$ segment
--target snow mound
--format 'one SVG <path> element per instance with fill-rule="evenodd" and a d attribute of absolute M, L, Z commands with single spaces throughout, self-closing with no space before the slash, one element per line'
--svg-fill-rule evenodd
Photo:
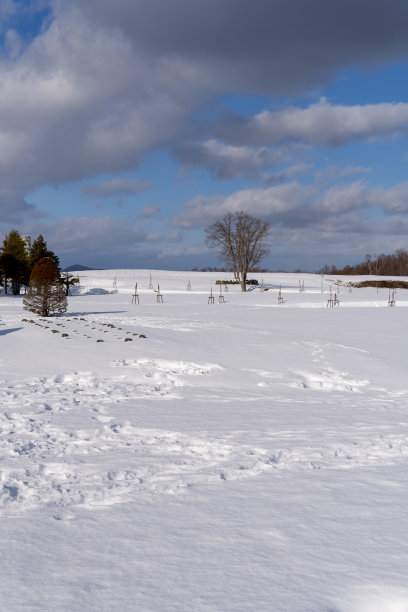
<path fill-rule="evenodd" d="M 297 379 L 291 386 L 313 390 L 328 391 L 348 391 L 359 392 L 362 388 L 369 384 L 369 380 L 358 380 L 353 378 L 346 372 L 336 370 L 333 368 L 329 367 L 316 372 L 297 371 L 292 374 Z"/>
<path fill-rule="evenodd" d="M 218 364 L 207 363 L 203 364 L 198 364 L 193 362 L 169 360 L 157 359 L 151 359 L 144 358 L 136 360 L 127 360 L 125 359 L 112 362 L 113 367 L 131 367 L 136 368 L 144 372 L 147 376 L 154 371 L 158 371 L 170 374 L 176 374 L 193 376 L 209 374 L 217 370 L 221 370 L 223 368 Z"/>

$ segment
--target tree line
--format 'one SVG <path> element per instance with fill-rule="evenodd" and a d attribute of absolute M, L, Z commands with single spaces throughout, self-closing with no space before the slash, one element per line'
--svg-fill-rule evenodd
<path fill-rule="evenodd" d="M 41 234 L 34 240 L 30 247 L 26 237 L 22 237 L 18 231 L 13 229 L 6 235 L 0 248 L 0 286 L 3 287 L 5 294 L 19 295 L 22 288 L 28 287 L 32 271 L 41 258 L 47 257 L 51 259 L 59 270 L 59 258 L 54 252 L 48 249 L 47 244 L 44 238 Z"/>
<path fill-rule="evenodd" d="M 364 261 L 354 265 L 347 265 L 341 269 L 333 265 L 327 265 L 320 269 L 318 273 L 328 275 L 328 274 L 349 275 L 366 275 L 389 276 L 408 276 L 408 251 L 404 249 L 397 249 L 394 254 L 366 255 Z"/>
<path fill-rule="evenodd" d="M 21 236 L 17 230 L 13 230 L 3 239 L 3 244 L 0 248 L 0 286 L 4 288 L 4 294 L 19 295 L 23 287 L 24 289 L 23 308 L 42 316 L 49 316 L 53 314 L 64 313 L 67 309 L 67 297 L 71 286 L 79 282 L 79 279 L 65 273 L 65 277 L 61 275 L 58 256 L 52 251 L 48 249 L 47 244 L 42 235 L 38 236 L 31 245 L 29 236 Z"/>

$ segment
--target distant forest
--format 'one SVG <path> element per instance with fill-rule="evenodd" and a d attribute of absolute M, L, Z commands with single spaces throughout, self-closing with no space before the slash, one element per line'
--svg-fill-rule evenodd
<path fill-rule="evenodd" d="M 343 268 L 338 268 L 332 264 L 332 266 L 326 265 L 319 271 L 320 274 L 359 275 L 397 276 L 408 276 L 408 252 L 404 249 L 397 249 L 394 254 L 366 255 L 364 261 L 355 265 L 347 265 Z"/>

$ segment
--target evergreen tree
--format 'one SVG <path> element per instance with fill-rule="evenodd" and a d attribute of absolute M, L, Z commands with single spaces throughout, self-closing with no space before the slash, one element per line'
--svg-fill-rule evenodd
<path fill-rule="evenodd" d="M 23 300 L 24 308 L 25 309 L 45 317 L 53 314 L 66 312 L 67 308 L 67 300 L 63 286 L 61 282 L 60 273 L 58 268 L 54 261 L 49 257 L 44 257 L 37 262 L 32 271 L 28 290 Z"/>
<path fill-rule="evenodd" d="M 19 276 L 20 266 L 18 260 L 12 255 L 8 253 L 2 253 L 0 256 L 0 285 L 4 287 L 4 291 L 7 296 L 8 292 L 8 284 L 9 280 Z"/>
<path fill-rule="evenodd" d="M 2 249 L 3 253 L 7 253 L 12 255 L 21 261 L 28 263 L 26 245 L 23 239 L 20 234 L 17 230 L 11 230 L 9 234 L 4 238 L 3 243 Z"/>
<path fill-rule="evenodd" d="M 33 241 L 31 248 L 29 252 L 29 262 L 31 269 L 37 264 L 39 260 L 45 257 L 50 257 L 59 268 L 59 259 L 54 252 L 49 250 L 47 247 L 47 243 L 44 238 L 41 234 Z"/>
<path fill-rule="evenodd" d="M 2 256 L 10 256 L 4 261 L 6 265 L 3 265 L 3 274 L 5 278 L 5 290 L 7 294 L 7 283 L 10 279 L 12 286 L 12 291 L 13 295 L 18 295 L 20 292 L 21 284 L 26 284 L 28 279 L 29 272 L 28 255 L 25 242 L 24 241 L 17 230 L 12 230 L 4 239 L 2 249 Z"/>

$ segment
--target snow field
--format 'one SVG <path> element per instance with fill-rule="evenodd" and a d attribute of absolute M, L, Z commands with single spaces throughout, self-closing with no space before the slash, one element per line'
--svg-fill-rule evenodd
<path fill-rule="evenodd" d="M 340 307 L 327 309 L 328 282 L 322 294 L 320 276 L 304 275 L 306 293 L 297 292 L 299 275 L 264 275 L 265 294 L 256 289 L 244 295 L 231 286 L 224 304 L 207 304 L 207 294 L 220 274 L 150 272 L 163 291 L 164 304 L 156 304 L 154 292 L 148 289 L 149 271 L 90 271 L 70 301 L 67 315 L 43 320 L 23 311 L 20 298 L 0 296 L 0 457 L 0 508 L 3 551 L 1 601 L 6 610 L 275 610 L 279 612 L 407 612 L 406 576 L 408 554 L 403 544 L 408 527 L 405 509 L 408 448 L 406 324 L 404 294 L 397 295 L 397 308 L 387 308 L 387 291 L 341 289 Z M 142 303 L 130 304 L 136 280 Z M 277 305 L 277 291 L 281 284 L 286 303 Z M 192 292 L 185 291 L 190 279 Z"/>

